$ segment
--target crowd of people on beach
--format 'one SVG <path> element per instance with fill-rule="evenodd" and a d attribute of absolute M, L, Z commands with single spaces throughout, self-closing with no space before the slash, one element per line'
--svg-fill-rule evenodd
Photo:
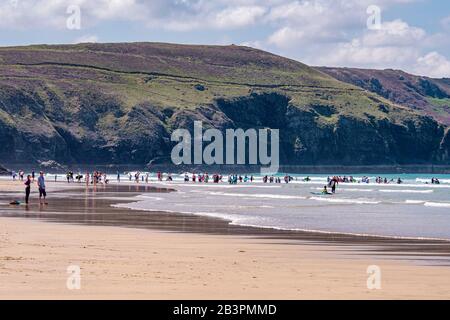
<path fill-rule="evenodd" d="M 130 182 L 133 181 L 133 177 L 135 183 L 143 182 L 148 183 L 149 181 L 150 174 L 148 172 L 144 174 L 143 175 L 140 171 L 134 173 L 134 174 L 130 172 L 128 173 L 128 177 Z M 164 179 L 164 173 L 160 172 L 157 172 L 157 180 L 159 181 L 163 181 Z M 165 181 L 173 181 L 172 175 L 169 173 L 165 179 Z M 117 182 L 120 182 L 121 177 L 119 172 L 117 172 Z"/>
<path fill-rule="evenodd" d="M 370 177 L 366 176 L 361 177 L 360 181 L 356 179 L 352 176 L 346 177 L 348 176 L 332 176 L 334 177 L 329 177 L 327 178 L 327 182 L 329 182 L 333 180 L 336 180 L 339 184 L 339 182 L 346 183 L 365 183 L 369 184 L 371 182 Z M 380 184 L 388 184 L 393 183 L 402 184 L 403 181 L 400 177 L 396 180 L 392 179 L 394 178 L 389 179 L 385 177 L 383 178 L 379 176 L 375 178 L 375 183 Z"/>
<path fill-rule="evenodd" d="M 73 183 L 76 181 L 75 180 L 79 183 L 85 182 L 87 185 L 92 184 L 108 184 L 109 180 L 106 173 L 99 171 L 90 172 L 86 172 L 85 175 L 79 173 L 75 175 L 74 175 L 73 171 L 69 171 L 65 174 L 67 183 Z M 56 173 L 54 176 L 54 181 L 57 182 L 58 180 L 58 176 Z"/>
<path fill-rule="evenodd" d="M 43 171 L 39 171 L 39 177 L 36 179 L 34 170 L 25 177 L 25 170 L 19 170 L 18 172 L 12 171 L 11 175 L 14 181 L 18 180 L 24 182 L 25 188 L 25 203 L 29 204 L 30 193 L 32 184 L 36 182 L 39 192 L 39 199 L 41 204 L 46 204 L 46 194 L 45 175 Z M 106 172 L 96 171 L 91 172 L 87 171 L 84 175 L 80 173 L 75 175 L 73 171 L 67 171 L 66 176 L 67 183 L 74 183 L 76 180 L 79 184 L 85 181 L 86 185 L 108 184 L 109 180 Z M 339 183 L 363 183 L 367 184 L 371 183 L 371 178 L 367 176 L 363 176 L 357 179 L 352 176 L 327 176 L 327 185 L 323 186 L 322 194 L 330 195 L 336 193 L 336 189 Z M 216 173 L 211 176 L 207 173 L 184 173 L 184 182 L 201 183 L 209 183 L 210 179 L 214 183 L 222 183 L 224 175 Z M 298 181 L 300 177 L 294 177 L 286 174 L 283 178 L 278 175 L 264 176 L 260 178 L 263 183 L 288 183 L 294 180 Z M 229 174 L 227 180 L 228 184 L 251 183 L 255 181 L 254 175 Z M 128 176 L 128 181 L 137 183 L 142 182 L 148 183 L 150 179 L 150 172 L 141 173 L 140 171 L 124 173 Z M 376 184 L 402 184 L 403 180 L 400 178 L 395 179 L 378 176 L 374 179 Z M 171 173 L 165 174 L 157 171 L 156 175 L 157 181 L 173 181 Z M 440 184 L 439 178 L 431 178 L 431 184 Z M 304 182 L 309 182 L 314 181 L 308 176 L 300 180 Z M 121 173 L 117 171 L 116 181 L 121 183 Z M 58 175 L 54 174 L 54 181 L 58 182 Z M 19 200 L 14 204 L 20 204 Z"/>

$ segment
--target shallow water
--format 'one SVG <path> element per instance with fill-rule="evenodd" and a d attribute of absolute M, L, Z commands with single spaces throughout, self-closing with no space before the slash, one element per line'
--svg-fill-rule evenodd
<path fill-rule="evenodd" d="M 178 175 L 174 182 L 152 182 L 164 186 L 174 187 L 178 192 L 159 195 L 155 198 L 136 198 L 136 202 L 118 205 L 127 208 L 151 211 L 177 212 L 222 218 L 238 225 L 280 229 L 395 237 L 405 238 L 450 239 L 450 175 L 437 176 L 442 181 L 440 185 L 424 184 L 431 180 L 431 176 L 417 175 L 402 175 L 403 184 L 349 183 L 342 183 L 338 186 L 336 194 L 331 196 L 316 195 L 326 182 L 326 176 L 312 176 L 312 182 L 302 182 L 302 177 L 298 176 L 296 181 L 286 184 L 264 184 L 258 177 L 256 182 L 231 185 L 226 183 L 216 184 L 183 183 Z"/>
<path fill-rule="evenodd" d="M 219 218 L 229 220 L 231 224 L 288 230 L 295 230 L 407 238 L 445 239 L 450 240 L 450 175 L 405 174 L 401 175 L 379 175 L 388 179 L 401 177 L 404 183 L 375 184 L 375 175 L 368 175 L 372 183 L 339 183 L 336 194 L 331 196 L 317 195 L 326 183 L 327 175 L 310 175 L 312 182 L 303 182 L 304 175 L 296 175 L 296 180 L 288 184 L 263 184 L 260 177 L 256 177 L 256 182 L 231 185 L 225 182 L 220 184 L 183 182 L 183 175 L 173 175 L 175 182 L 158 182 L 152 173 L 149 185 L 174 188 L 177 192 L 154 195 L 147 194 L 126 198 L 131 203 L 120 203 L 120 207 L 143 210 L 150 212 L 185 213 Z M 433 185 L 429 183 L 432 177 L 437 177 L 441 180 L 441 185 Z M 120 184 L 129 184 L 129 178 L 123 175 Z M 115 184 L 116 175 L 112 174 L 107 177 Z M 143 186 L 148 184 L 142 183 L 132 186 Z M 47 180 L 55 176 L 48 174 Z M 362 175 L 355 175 L 359 181 Z M 62 181 L 64 177 L 57 177 Z"/>

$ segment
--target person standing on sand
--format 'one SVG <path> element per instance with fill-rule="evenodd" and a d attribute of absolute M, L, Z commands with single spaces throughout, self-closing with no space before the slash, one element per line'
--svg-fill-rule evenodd
<path fill-rule="evenodd" d="M 117 182 L 120 182 L 120 173 L 121 172 L 117 171 Z"/>
<path fill-rule="evenodd" d="M 32 181 L 33 183 L 35 179 L 35 171 L 33 170 L 31 175 Z"/>
<path fill-rule="evenodd" d="M 28 174 L 26 182 L 24 183 L 26 187 L 25 188 L 25 202 L 28 206 L 29 200 L 30 191 L 31 187 L 30 189 L 31 183 L 31 176 L 29 175 Z"/>
<path fill-rule="evenodd" d="M 41 205 L 42 203 L 42 196 L 44 200 L 44 204 L 48 204 L 45 202 L 46 200 L 45 180 L 43 171 L 40 171 L 40 175 L 37 182 L 39 190 L 39 198 Z"/>

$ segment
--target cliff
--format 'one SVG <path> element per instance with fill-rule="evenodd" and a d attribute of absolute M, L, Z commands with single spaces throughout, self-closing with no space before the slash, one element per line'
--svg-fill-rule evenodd
<path fill-rule="evenodd" d="M 62 164 L 146 164 L 158 158 L 168 162 L 171 148 L 170 133 L 177 128 L 192 129 L 193 120 L 202 120 L 205 127 L 228 128 L 280 128 L 281 163 L 285 165 L 332 164 L 345 165 L 449 163 L 449 133 L 446 125 L 431 116 L 393 102 L 387 97 L 341 81 L 299 62 L 247 47 L 235 46 L 199 46 L 151 43 L 130 43 L 126 44 L 92 44 L 16 47 L 0 48 L 0 161 L 4 163 L 36 163 L 52 160 Z"/>

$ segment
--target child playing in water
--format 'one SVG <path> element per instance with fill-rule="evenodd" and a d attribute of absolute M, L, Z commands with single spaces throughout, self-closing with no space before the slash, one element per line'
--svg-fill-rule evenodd
<path fill-rule="evenodd" d="M 328 192 L 327 186 L 324 186 L 323 191 L 322 189 L 322 194 L 328 194 L 326 195 L 330 194 L 332 194 Z"/>

